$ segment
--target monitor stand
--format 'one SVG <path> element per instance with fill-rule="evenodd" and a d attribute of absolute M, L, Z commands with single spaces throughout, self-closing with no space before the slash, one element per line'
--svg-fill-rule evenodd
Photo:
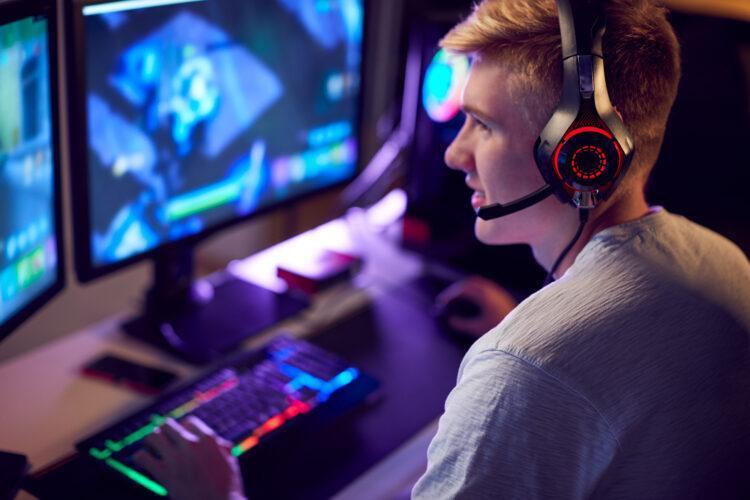
<path fill-rule="evenodd" d="M 205 364 L 217 359 L 234 348 L 245 339 L 252 336 L 307 307 L 310 303 L 303 298 L 286 293 L 277 293 L 234 277 L 226 272 L 213 275 L 211 279 L 193 280 L 194 261 L 191 247 L 181 246 L 161 252 L 154 257 L 152 288 L 147 292 L 141 315 L 126 322 L 122 327 L 127 334 L 156 346 L 193 364 Z"/>

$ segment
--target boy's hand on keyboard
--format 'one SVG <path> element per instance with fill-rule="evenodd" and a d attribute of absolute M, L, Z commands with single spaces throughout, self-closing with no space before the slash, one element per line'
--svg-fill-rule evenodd
<path fill-rule="evenodd" d="M 244 498 L 241 476 L 237 460 L 231 453 L 231 443 L 219 436 L 202 421 L 192 416 L 183 421 L 184 426 L 171 419 L 144 440 L 144 448 L 134 455 L 135 462 L 146 470 L 167 489 L 171 498 L 178 500 L 238 500 Z"/>

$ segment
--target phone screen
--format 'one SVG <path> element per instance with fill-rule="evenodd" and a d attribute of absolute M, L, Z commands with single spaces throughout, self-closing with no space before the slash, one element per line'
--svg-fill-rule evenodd
<path fill-rule="evenodd" d="M 117 384 L 125 385 L 137 391 L 152 394 L 157 393 L 170 384 L 177 377 L 174 373 L 164 370 L 143 365 L 112 355 L 105 355 L 84 366 L 82 371 L 84 374 L 107 380 Z"/>

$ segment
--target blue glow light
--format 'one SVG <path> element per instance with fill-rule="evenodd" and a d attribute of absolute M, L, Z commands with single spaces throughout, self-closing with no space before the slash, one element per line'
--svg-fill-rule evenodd
<path fill-rule="evenodd" d="M 284 348 L 276 350 L 270 353 L 271 357 L 277 362 L 282 362 L 289 358 L 295 351 L 290 348 Z"/>
<path fill-rule="evenodd" d="M 84 16 L 98 15 L 124 11 L 141 9 L 171 5 L 199 2 L 204 0 L 129 0 L 127 1 L 121 1 L 84 6 L 82 10 Z"/>
<path fill-rule="evenodd" d="M 461 92 L 469 72 L 470 64 L 466 56 L 452 54 L 441 48 L 433 58 L 426 72 L 422 91 L 423 107 L 432 120 L 439 122 L 446 122 L 455 117 L 460 109 Z"/>
<path fill-rule="evenodd" d="M 342 387 L 350 383 L 359 376 L 359 371 L 355 368 L 351 367 L 341 372 L 328 381 L 324 381 L 296 367 L 285 364 L 279 364 L 280 371 L 292 379 L 286 386 L 286 393 L 292 393 L 304 387 L 318 392 L 317 398 L 320 402 L 327 400 L 330 395 Z"/>
<path fill-rule="evenodd" d="M 352 367 L 340 373 L 329 383 L 332 387 L 333 392 L 337 389 L 350 383 L 359 376 L 359 371 L 355 368 Z"/>
<path fill-rule="evenodd" d="M 334 377 L 321 388 L 317 398 L 320 402 L 327 400 L 330 395 L 342 387 L 350 383 L 358 377 L 359 373 L 357 369 L 352 367 L 345 370 Z"/>
<path fill-rule="evenodd" d="M 306 387 L 316 391 L 319 391 L 324 386 L 325 382 L 294 366 L 285 364 L 280 364 L 279 369 L 286 375 L 293 380 L 287 384 L 297 390 L 302 387 Z"/>
<path fill-rule="evenodd" d="M 312 148 L 316 148 L 327 145 L 331 143 L 342 141 L 352 135 L 352 126 L 350 122 L 346 121 L 339 121 L 320 127 L 313 129 L 308 132 L 308 145 Z"/>

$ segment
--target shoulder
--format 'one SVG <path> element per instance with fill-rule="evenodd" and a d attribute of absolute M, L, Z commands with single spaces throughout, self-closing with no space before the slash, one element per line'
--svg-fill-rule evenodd
<path fill-rule="evenodd" d="M 444 413 L 440 420 L 438 431 L 428 450 L 428 470 L 414 489 L 414 496 L 421 498 L 487 497 L 518 494 L 526 496 L 542 492 L 562 497 L 585 497 L 610 462 L 619 445 L 603 417 L 584 396 L 541 368 L 505 351 L 476 347 L 467 355 L 459 382 L 447 399 Z"/>
<path fill-rule="evenodd" d="M 472 351 L 495 349 L 510 353 L 553 376 L 567 387 L 575 388 L 606 416 L 617 434 L 669 394 L 690 397 L 702 374 L 714 373 L 717 366 L 739 366 L 747 362 L 737 358 L 746 351 L 750 320 L 750 267 L 739 249 L 722 237 L 681 217 L 665 214 L 662 218 L 615 228 L 590 242 L 564 277 L 527 298 L 495 328 L 477 342 Z M 667 365 L 674 377 L 663 377 Z"/>
<path fill-rule="evenodd" d="M 640 219 L 606 229 L 597 234 L 586 248 L 588 260 L 605 261 L 624 260 L 630 265 L 636 264 L 636 271 L 647 271 L 663 280 L 673 280 L 687 283 L 691 278 L 703 281 L 716 281 L 730 274 L 738 274 L 746 276 L 750 273 L 750 263 L 742 250 L 734 243 L 725 237 L 680 215 L 671 213 L 660 207 L 655 213 Z"/>
<path fill-rule="evenodd" d="M 527 425 L 525 412 L 533 408 L 535 418 L 552 421 L 559 416 L 561 411 L 567 411 L 582 419 L 601 420 L 606 425 L 600 413 L 588 397 L 577 386 L 572 385 L 542 364 L 536 362 L 521 353 L 514 353 L 496 348 L 484 348 L 480 341 L 466 354 L 457 385 L 446 402 L 446 410 L 454 405 L 459 412 L 466 408 L 473 408 L 471 412 L 486 421 L 497 419 L 504 426 Z M 477 406 L 483 407 L 477 412 Z"/>
<path fill-rule="evenodd" d="M 623 283 L 635 285 L 639 295 L 647 298 L 649 302 L 640 301 L 644 311 L 651 312 L 658 308 L 662 316 L 681 316 L 686 311 L 705 326 L 715 326 L 729 318 L 750 331 L 750 262 L 744 252 L 735 244 L 723 236 L 684 217 L 661 210 L 640 220 L 607 229 L 596 235 L 588 247 L 588 265 L 613 281 L 613 286 Z"/>
<path fill-rule="evenodd" d="M 722 236 L 683 217 L 662 210 L 652 216 L 605 230 L 590 241 L 563 277 L 530 296 L 481 340 L 481 346 L 511 352 L 539 364 L 545 364 L 551 356 L 565 356 L 567 347 L 574 351 L 611 349 L 614 332 L 628 331 L 624 335 L 642 340 L 641 345 L 648 345 L 650 334 L 669 335 L 689 322 L 707 329 L 740 328 L 750 329 L 750 262 L 736 245 Z"/>
<path fill-rule="evenodd" d="M 511 354 L 535 366 L 553 370 L 551 361 L 565 355 L 567 350 L 592 349 L 600 342 L 595 333 L 602 324 L 609 322 L 611 317 L 630 307 L 628 296 L 635 293 L 622 281 L 615 290 L 607 290 L 609 284 L 599 276 L 591 276 L 595 283 L 585 277 L 566 276 L 561 280 L 553 283 L 536 292 L 523 301 L 498 325 L 477 341 L 472 350 L 497 350 Z M 615 308 L 611 302 L 614 292 L 621 298 Z M 594 292 L 591 287 L 598 287 L 599 292 Z"/>

